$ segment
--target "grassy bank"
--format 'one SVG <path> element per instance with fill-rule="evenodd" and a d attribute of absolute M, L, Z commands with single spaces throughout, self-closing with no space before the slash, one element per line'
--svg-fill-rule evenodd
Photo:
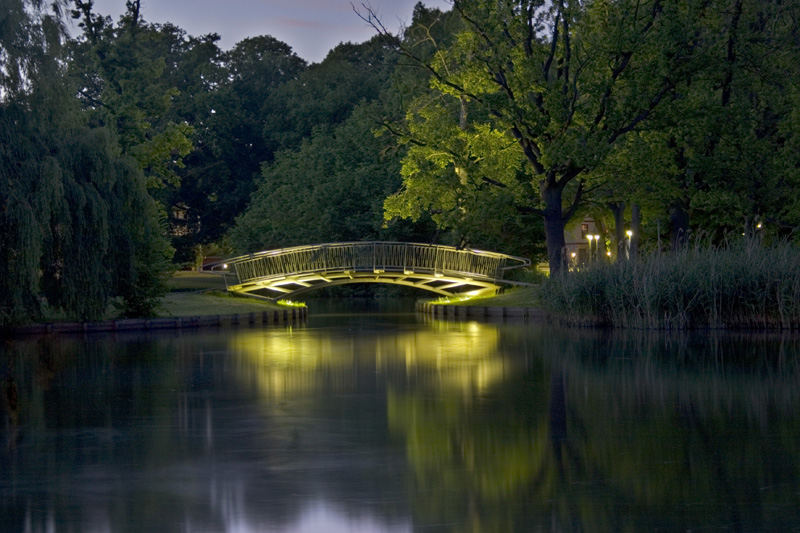
<path fill-rule="evenodd" d="M 227 293 L 225 279 L 221 275 L 204 272 L 184 271 L 177 271 L 168 282 L 171 291 L 162 300 L 158 312 L 159 316 L 168 317 L 191 316 L 246 313 L 275 309 L 283 309 L 287 306 L 275 302 Z"/>
<path fill-rule="evenodd" d="M 431 302 L 441 305 L 475 306 L 498 307 L 534 307 L 539 305 L 539 294 L 538 287 L 516 287 L 507 290 L 500 294 L 490 296 L 462 298 L 457 297 L 449 298 L 441 298 Z"/>
<path fill-rule="evenodd" d="M 788 243 L 764 246 L 757 240 L 741 240 L 725 247 L 692 246 L 675 253 L 650 255 L 637 261 L 595 265 L 582 271 L 551 278 L 541 288 L 541 300 L 548 310 L 574 323 L 594 322 L 621 327 L 681 329 L 708 327 L 713 328 L 771 328 L 800 329 L 800 249 Z"/>
<path fill-rule="evenodd" d="M 225 279 L 221 275 L 199 272 L 178 271 L 166 282 L 170 290 L 162 299 L 155 315 L 148 318 L 236 314 L 278 309 L 287 307 L 274 302 L 226 293 Z M 77 319 L 65 315 L 59 311 L 46 309 L 43 322 L 71 322 Z M 110 320 L 122 318 L 118 309 L 112 302 L 101 320 Z"/>
<path fill-rule="evenodd" d="M 208 272 L 184 271 L 176 271 L 167 282 L 167 285 L 172 292 L 207 290 L 212 290 L 225 291 L 226 287 L 225 280 L 222 275 Z"/>
<path fill-rule="evenodd" d="M 272 309 L 282 309 L 286 307 L 268 301 L 245 297 L 230 295 L 226 293 L 217 291 L 210 291 L 206 292 L 171 292 L 162 299 L 158 314 L 162 317 L 174 317 L 245 313 L 262 311 Z"/>

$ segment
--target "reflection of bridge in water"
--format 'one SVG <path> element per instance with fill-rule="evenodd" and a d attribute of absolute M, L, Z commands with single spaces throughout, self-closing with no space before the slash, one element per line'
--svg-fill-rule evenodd
<path fill-rule="evenodd" d="M 229 291 L 241 293 L 253 293 L 271 298 L 286 297 L 310 291 L 321 287 L 357 283 L 381 283 L 408 286 L 446 296 L 492 294 L 500 289 L 505 271 L 530 265 L 528 259 L 492 252 L 438 245 L 395 242 L 349 242 L 300 246 L 259 252 L 232 258 L 222 263 L 207 266 L 206 270 L 225 271 Z"/>

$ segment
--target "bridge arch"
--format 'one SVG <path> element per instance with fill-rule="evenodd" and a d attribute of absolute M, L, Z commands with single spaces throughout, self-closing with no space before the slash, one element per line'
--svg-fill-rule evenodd
<path fill-rule="evenodd" d="M 446 296 L 493 294 L 500 288 L 506 271 L 531 265 L 528 259 L 500 253 L 430 244 L 379 241 L 317 244 L 263 251 L 235 257 L 205 267 L 205 269 L 225 273 L 229 291 L 274 299 L 287 298 L 323 287 L 356 283 L 379 283 L 408 286 Z"/>

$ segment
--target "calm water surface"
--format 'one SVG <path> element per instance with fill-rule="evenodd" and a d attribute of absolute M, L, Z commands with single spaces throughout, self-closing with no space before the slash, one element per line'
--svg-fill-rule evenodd
<path fill-rule="evenodd" d="M 141 335 L 65 336 L 8 342 L 0 347 L 0 530 L 19 532 L 189 531 L 194 532 L 623 531 L 786 531 L 800 528 L 800 341 L 790 336 L 619 334 L 590 330 L 563 330 L 537 325 L 430 321 L 411 314 L 363 314 L 314 314 L 307 324 L 286 327 L 203 330 Z"/>

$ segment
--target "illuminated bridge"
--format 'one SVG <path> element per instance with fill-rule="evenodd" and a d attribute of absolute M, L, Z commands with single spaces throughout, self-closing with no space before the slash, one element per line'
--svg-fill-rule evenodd
<path fill-rule="evenodd" d="M 530 260 L 499 253 L 437 245 L 395 242 L 344 242 L 302 246 L 257 252 L 228 259 L 224 262 L 207 265 L 205 270 L 224 271 L 229 291 L 271 298 L 285 298 L 326 286 L 360 283 L 380 283 L 409 286 L 446 296 L 492 294 L 500 288 L 505 272 L 511 269 L 529 266 Z"/>

